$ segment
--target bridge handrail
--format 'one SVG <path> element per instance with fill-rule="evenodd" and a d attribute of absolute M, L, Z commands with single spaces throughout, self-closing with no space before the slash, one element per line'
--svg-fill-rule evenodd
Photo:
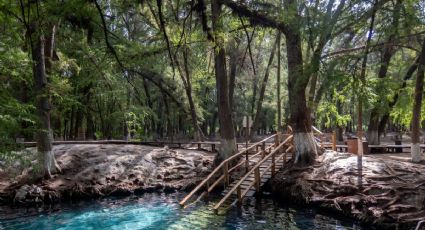
<path fill-rule="evenodd" d="M 225 175 L 221 175 L 212 185 L 207 188 L 207 191 L 208 193 L 212 191 L 218 184 L 219 183 L 224 179 Z M 246 159 L 243 161 L 242 161 L 228 170 L 228 172 L 229 174 L 236 169 L 244 164 L 246 164 Z M 249 156 L 252 158 L 256 156 L 257 156 L 263 152 L 264 151 L 262 150 L 260 151 L 259 151 L 253 155 Z M 264 150 L 266 153 L 269 149 L 269 152 L 271 148 L 275 146 L 275 144 L 272 145 L 268 147 Z"/>
<path fill-rule="evenodd" d="M 324 133 L 317 128 L 318 127 L 312 126 L 313 131 L 314 131 L 321 135 Z"/>
<path fill-rule="evenodd" d="M 246 149 L 243 150 L 237 153 L 222 161 L 207 177 L 190 192 L 179 204 L 182 206 L 198 191 L 204 186 L 205 186 L 210 179 L 218 172 L 223 169 L 223 167 L 231 161 L 242 155 L 255 147 L 264 143 L 270 139 L 276 137 L 277 134 L 274 134 L 260 141 L 255 143 Z"/>
<path fill-rule="evenodd" d="M 287 138 L 280 144 L 269 154 L 260 161 L 248 172 L 243 177 L 239 179 L 239 182 L 235 184 L 223 198 L 215 205 L 213 209 L 216 210 L 224 203 L 237 188 L 238 187 L 258 168 L 266 161 L 271 157 L 274 155 L 285 145 L 293 138 L 293 135 L 291 135 Z"/>
<path fill-rule="evenodd" d="M 258 182 L 254 180 L 254 181 L 249 184 L 245 189 L 242 193 L 241 191 L 240 199 L 238 196 L 238 201 L 242 201 L 243 198 L 250 189 Z M 283 161 L 283 163 L 285 163 L 286 155 L 289 153 L 286 151 L 283 153 L 275 159 L 275 163 L 282 159 Z M 260 172 L 260 177 L 266 173 L 267 171 L 273 167 L 273 164 L 271 164 L 263 171 L 262 175 Z"/>

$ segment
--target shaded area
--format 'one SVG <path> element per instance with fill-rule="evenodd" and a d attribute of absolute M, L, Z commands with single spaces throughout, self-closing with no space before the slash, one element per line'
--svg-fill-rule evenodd
<path fill-rule="evenodd" d="M 271 182 L 272 191 L 278 196 L 287 198 L 329 209 L 360 220 L 364 222 L 376 224 L 382 227 L 394 227 L 398 225 L 402 227 L 411 227 L 416 225 L 418 221 L 425 219 L 425 196 L 423 192 L 425 188 L 425 166 L 396 160 L 389 158 L 382 159 L 364 155 L 362 162 L 363 166 L 361 171 L 358 170 L 358 160 L 356 155 L 326 151 L 319 159 L 314 166 L 303 168 L 291 168 L 290 165 L 280 172 L 276 176 Z"/>

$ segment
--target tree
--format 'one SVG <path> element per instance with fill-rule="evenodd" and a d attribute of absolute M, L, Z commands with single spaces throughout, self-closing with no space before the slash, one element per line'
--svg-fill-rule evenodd
<path fill-rule="evenodd" d="M 282 131 L 282 120 L 281 101 L 281 33 L 280 30 L 277 36 L 277 44 L 278 42 L 277 53 L 278 64 L 277 71 L 277 83 L 276 81 L 277 89 L 277 114 L 278 112 L 277 119 L 277 129 L 278 131 Z"/>
<path fill-rule="evenodd" d="M 390 33 L 387 41 L 385 45 L 383 45 L 381 55 L 381 61 L 378 73 L 378 78 L 381 79 L 386 78 L 387 74 L 390 64 L 391 59 L 396 51 L 394 45 L 395 41 L 395 37 L 398 35 L 398 31 L 400 15 L 401 1 L 397 0 L 395 7 L 394 5 L 393 13 L 392 22 L 389 29 Z M 367 134 L 368 143 L 372 145 L 380 145 L 380 137 L 382 133 L 386 123 L 386 118 L 385 123 L 381 124 L 380 121 L 380 109 L 379 102 L 371 111 Z"/>
<path fill-rule="evenodd" d="M 422 155 L 420 147 L 420 139 L 421 129 L 420 131 L 421 123 L 421 113 L 423 93 L 425 62 L 425 41 L 424 39 L 419 59 L 418 68 L 416 78 L 413 109 L 412 116 L 412 120 L 411 124 L 412 128 L 412 132 L 411 141 L 412 139 L 411 148 L 411 158 L 413 162 L 420 162 L 422 159 Z"/>
<path fill-rule="evenodd" d="M 230 104 L 229 91 L 229 83 L 227 75 L 226 62 L 226 57 L 223 37 L 220 35 L 222 24 L 220 17 L 222 9 L 222 5 L 219 0 L 211 0 L 211 13 L 212 27 L 214 35 L 214 65 L 216 82 L 218 113 L 220 125 L 220 147 L 218 160 L 220 161 L 227 158 L 236 151 L 236 143 L 234 127 Z"/>
<path fill-rule="evenodd" d="M 251 137 L 253 137 L 253 135 L 257 130 L 259 125 L 261 113 L 262 111 L 262 106 L 266 89 L 267 84 L 270 71 L 273 61 L 275 53 L 276 48 L 278 45 L 279 40 L 280 42 L 280 30 L 277 34 L 275 43 L 273 45 L 268 62 L 265 72 L 263 80 L 261 86 L 259 94 L 259 98 L 258 98 L 256 106 L 256 110 L 252 127 Z"/>

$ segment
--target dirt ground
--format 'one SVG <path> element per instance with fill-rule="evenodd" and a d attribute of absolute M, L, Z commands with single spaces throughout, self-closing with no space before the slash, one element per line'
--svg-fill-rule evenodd
<path fill-rule="evenodd" d="M 284 202 L 290 200 L 319 207 L 343 214 L 366 223 L 374 224 L 380 228 L 399 229 L 409 229 L 417 224 L 421 220 L 425 220 L 425 165 L 413 163 L 395 158 L 399 154 L 383 155 L 365 155 L 360 163 L 356 155 L 348 153 L 339 153 L 327 150 L 318 160 L 315 165 L 304 168 L 291 167 L 290 163 L 271 180 L 269 185 L 273 193 Z"/>
<path fill-rule="evenodd" d="M 52 202 L 63 199 L 67 199 L 113 195 L 128 195 L 132 193 L 143 192 L 153 190 L 179 190 L 191 187 L 210 171 L 215 157 L 214 153 L 204 151 L 181 149 L 173 149 L 139 145 L 87 144 L 69 144 L 53 146 L 55 157 L 62 171 L 51 179 L 42 181 L 34 179 L 34 169 L 17 162 L 15 166 L 4 168 L 0 171 L 0 201 L 7 203 L 29 203 Z M 22 154 L 26 161 L 32 163 L 27 165 L 35 165 L 35 149 L 30 149 Z"/>

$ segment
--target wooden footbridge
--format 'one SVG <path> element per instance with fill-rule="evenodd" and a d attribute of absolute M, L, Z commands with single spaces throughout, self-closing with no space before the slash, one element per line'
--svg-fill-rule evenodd
<path fill-rule="evenodd" d="M 268 137 L 242 150 L 223 161 L 179 203 L 184 207 L 191 204 L 190 201 L 194 203 L 207 196 L 220 185 L 224 185 L 224 189 L 221 193 L 223 197 L 213 206 L 213 210 L 217 213 L 220 208 L 227 208 L 237 203 L 241 203 L 244 197 L 249 197 L 260 191 L 261 186 L 266 182 L 292 157 L 290 154 L 293 147 L 291 134 L 282 135 L 279 133 Z M 200 193 L 198 197 L 194 196 Z"/>

